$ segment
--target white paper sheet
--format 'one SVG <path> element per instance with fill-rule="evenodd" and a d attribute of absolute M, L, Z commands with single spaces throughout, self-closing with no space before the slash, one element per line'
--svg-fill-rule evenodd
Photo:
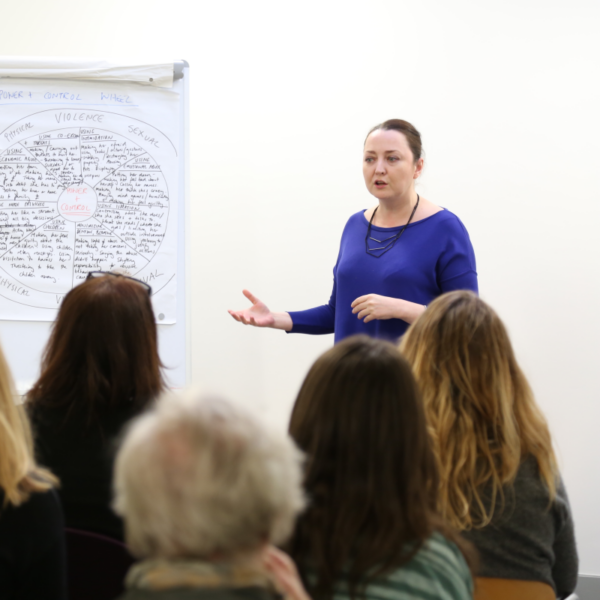
<path fill-rule="evenodd" d="M 52 57 L 41 58 L 23 57 L 0 57 L 0 77 L 20 78 L 85 80 L 122 82 L 135 82 L 151 86 L 172 88 L 173 82 L 173 62 L 149 63 L 140 63 L 134 60 L 117 62 L 97 59 L 87 59 Z"/>
<path fill-rule="evenodd" d="M 153 289 L 153 303 L 158 322 L 168 324 L 176 320 L 176 253 L 179 146 L 179 94 L 172 90 L 124 83 L 19 79 L 0 79 L 0 320 L 53 320 L 64 295 L 94 270 L 120 270 L 149 283 Z"/>

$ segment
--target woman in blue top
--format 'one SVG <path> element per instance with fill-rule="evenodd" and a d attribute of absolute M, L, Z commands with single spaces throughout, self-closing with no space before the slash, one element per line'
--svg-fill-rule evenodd
<path fill-rule="evenodd" d="M 302 311 L 290 312 L 271 312 L 266 305 L 245 289 L 243 294 L 253 303 L 250 309 L 229 312 L 234 319 L 247 325 L 280 329 L 294 333 L 322 334 L 335 333 L 335 343 L 351 335 L 362 334 L 392 340 L 399 338 L 424 310 L 427 304 L 443 293 L 459 289 L 478 291 L 474 252 L 466 229 L 456 215 L 419 196 L 415 190 L 415 181 L 422 172 L 424 164 L 420 134 L 409 122 L 394 119 L 376 126 L 369 133 L 364 144 L 363 173 L 367 189 L 378 201 L 378 205 L 352 215 L 345 226 L 335 267 L 333 292 L 328 304 Z"/>

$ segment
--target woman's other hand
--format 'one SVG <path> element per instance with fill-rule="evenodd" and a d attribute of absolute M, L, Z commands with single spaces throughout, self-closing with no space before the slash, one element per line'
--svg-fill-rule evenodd
<path fill-rule="evenodd" d="M 355 299 L 351 305 L 353 314 L 357 314 L 358 319 L 364 319 L 364 324 L 374 320 L 383 320 L 395 318 L 404 320 L 409 323 L 413 322 L 425 311 L 425 306 L 417 303 L 410 302 L 405 300 L 374 294 L 368 294 Z"/>
<path fill-rule="evenodd" d="M 294 562 L 287 554 L 279 550 L 273 546 L 269 546 L 266 550 L 264 556 L 264 565 L 274 584 L 278 591 L 284 596 L 285 600 L 311 600 L 303 585 Z"/>
<path fill-rule="evenodd" d="M 358 319 L 364 319 L 364 322 L 367 323 L 373 320 L 384 320 L 394 318 L 400 318 L 398 315 L 399 299 L 373 294 L 369 294 L 355 299 L 351 306 L 353 314 L 357 314 Z"/>
<path fill-rule="evenodd" d="M 243 293 L 252 304 L 250 308 L 236 311 L 228 310 L 229 314 L 237 321 L 242 323 L 248 325 L 278 329 L 289 331 L 292 329 L 293 325 L 290 315 L 286 312 L 273 313 L 264 303 L 257 298 L 249 290 L 243 290 Z"/>

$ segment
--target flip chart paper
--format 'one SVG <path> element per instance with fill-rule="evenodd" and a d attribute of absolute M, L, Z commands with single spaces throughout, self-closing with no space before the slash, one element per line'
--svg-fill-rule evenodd
<path fill-rule="evenodd" d="M 174 323 L 176 312 L 176 253 L 179 146 L 179 94 L 173 90 L 126 83 L 16 79 L 0 79 L 0 320 L 53 320 L 65 294 L 94 270 L 116 270 L 145 281 L 153 287 L 153 305 L 159 323 Z"/>

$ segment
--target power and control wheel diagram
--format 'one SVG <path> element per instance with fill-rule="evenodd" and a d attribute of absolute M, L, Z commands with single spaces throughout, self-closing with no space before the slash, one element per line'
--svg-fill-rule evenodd
<path fill-rule="evenodd" d="M 167 232 L 170 204 L 167 182 L 147 143 L 137 143 L 134 137 L 125 135 L 122 127 L 117 131 L 111 130 L 109 125 L 66 123 L 28 137 L 21 137 L 0 152 L 0 269 L 26 291 L 20 302 L 42 308 L 56 306 L 56 298 L 66 293 L 94 270 L 123 270 L 134 276 L 147 268 L 159 250 Z"/>

